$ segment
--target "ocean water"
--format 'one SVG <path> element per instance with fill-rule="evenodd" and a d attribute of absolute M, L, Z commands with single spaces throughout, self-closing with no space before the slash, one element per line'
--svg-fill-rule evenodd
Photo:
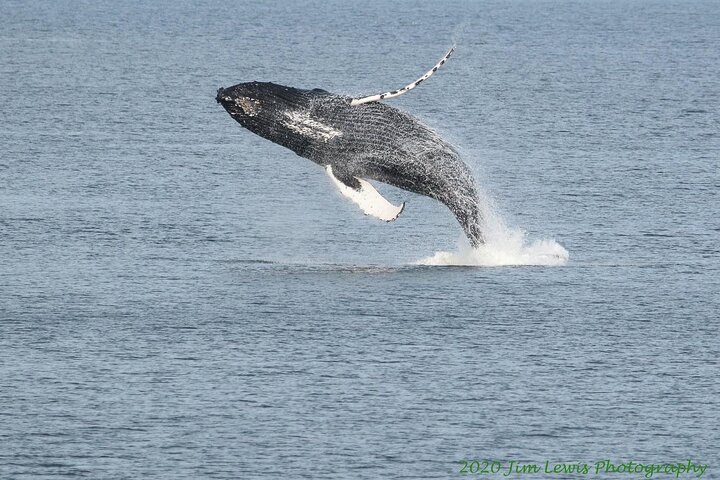
<path fill-rule="evenodd" d="M 355 478 L 508 478 L 501 475 L 462 474 L 463 461 L 589 463 L 597 461 L 708 464 L 702 478 L 720 478 L 720 219 L 720 4 L 712 1 L 531 1 L 369 2 L 43 1 L 2 0 L 0 10 L 0 478 Z M 376 184 L 393 203 L 407 201 L 404 213 L 392 224 L 370 219 L 338 193 L 320 167 L 240 128 L 213 100 L 218 87 L 256 80 L 362 96 L 400 87 L 424 73 L 454 43 L 457 53 L 431 80 L 391 103 L 417 116 L 458 148 L 474 171 L 493 213 L 491 248 L 469 252 L 456 221 L 444 206 L 408 192 Z M 642 478 L 594 471 L 587 475 L 546 474 L 541 478 Z"/>

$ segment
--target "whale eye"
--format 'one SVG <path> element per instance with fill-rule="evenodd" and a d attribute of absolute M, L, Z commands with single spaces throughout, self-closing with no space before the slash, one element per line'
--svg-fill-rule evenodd
<path fill-rule="evenodd" d="M 261 101 L 248 97 L 237 97 L 235 101 L 236 106 L 240 107 L 245 114 L 252 117 L 258 114 L 260 110 L 261 105 Z"/>

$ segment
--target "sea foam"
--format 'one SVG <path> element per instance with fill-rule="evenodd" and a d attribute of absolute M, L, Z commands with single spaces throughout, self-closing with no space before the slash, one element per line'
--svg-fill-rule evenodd
<path fill-rule="evenodd" d="M 558 266 L 565 265 L 569 258 L 569 253 L 564 247 L 552 239 L 544 239 L 530 240 L 524 230 L 508 226 L 496 211 L 486 211 L 483 231 L 486 243 L 476 248 L 472 248 L 466 239 L 462 239 L 457 251 L 452 252 L 440 251 L 429 257 L 420 260 L 415 263 L 422 265 L 471 266 L 518 266 L 522 265 L 549 266 Z"/>

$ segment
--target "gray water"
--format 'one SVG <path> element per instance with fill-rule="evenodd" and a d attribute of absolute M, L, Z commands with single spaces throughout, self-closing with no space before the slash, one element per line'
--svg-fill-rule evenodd
<path fill-rule="evenodd" d="M 534 462 L 694 462 L 710 465 L 702 478 L 720 478 L 719 326 L 720 294 L 720 176 L 720 4 L 710 1 L 654 2 L 326 2 L 98 2 L 2 0 L 0 10 L 0 478 L 458 478 L 463 459 Z M 390 103 L 421 118 L 461 151 L 502 220 L 530 247 L 535 242 L 556 242 L 570 254 L 563 266 L 426 266 L 417 263 L 442 251 L 462 257 L 462 232 L 447 208 L 431 200 L 382 185 L 376 186 L 394 202 L 407 201 L 406 211 L 390 225 L 367 217 L 338 194 L 320 167 L 240 128 L 213 100 L 217 87 L 258 80 L 361 96 L 403 86 L 429 68 L 455 41 L 458 52 L 428 83 Z"/>

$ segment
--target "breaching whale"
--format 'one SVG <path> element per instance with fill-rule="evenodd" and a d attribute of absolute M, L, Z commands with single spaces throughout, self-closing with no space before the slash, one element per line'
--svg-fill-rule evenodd
<path fill-rule="evenodd" d="M 395 206 L 382 197 L 367 180 L 375 180 L 435 199 L 446 205 L 456 217 L 473 247 L 484 244 L 478 194 L 472 174 L 455 149 L 413 116 L 380 102 L 407 92 L 426 80 L 447 61 L 455 49 L 451 50 L 425 75 L 403 88 L 385 93 L 359 98 L 333 94 L 321 89 L 306 90 L 265 82 L 248 82 L 217 90 L 216 99 L 235 120 L 253 133 L 285 147 L 323 167 L 342 193 L 360 206 L 364 213 L 391 222 L 401 213 L 405 205 Z"/>

